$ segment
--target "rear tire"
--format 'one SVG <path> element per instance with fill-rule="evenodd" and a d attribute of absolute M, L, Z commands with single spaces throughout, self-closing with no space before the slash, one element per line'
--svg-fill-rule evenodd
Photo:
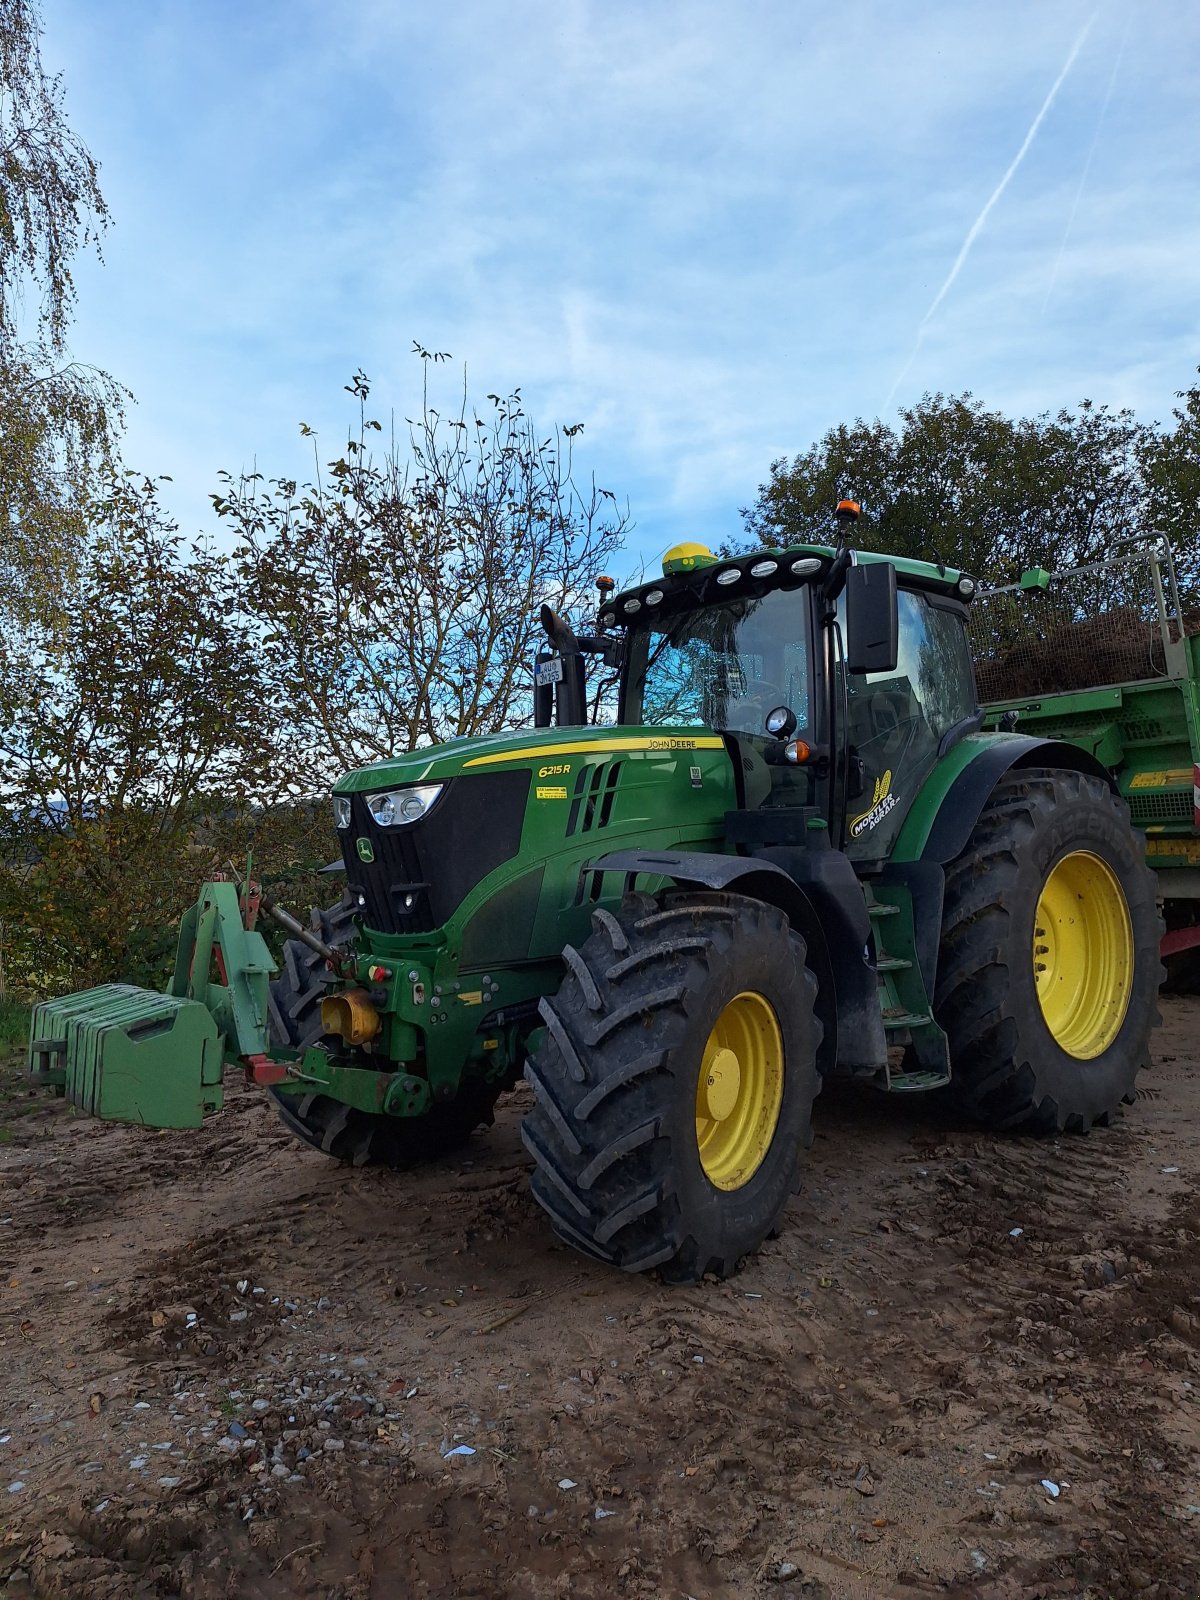
<path fill-rule="evenodd" d="M 296 1094 L 270 1089 L 283 1123 L 296 1137 L 334 1159 L 357 1166 L 374 1164 L 401 1171 L 435 1160 L 462 1146 L 477 1127 L 494 1122 L 494 1107 L 502 1085 L 468 1079 L 452 1101 L 438 1103 L 422 1116 L 403 1118 L 365 1112 L 318 1093 Z M 270 986 L 270 1027 L 272 1044 L 297 1049 L 336 1043 L 321 1028 L 321 1001 L 332 981 L 321 955 L 297 939 L 284 945 L 282 971 Z M 348 896 L 328 911 L 312 910 L 311 927 L 326 944 L 337 949 L 353 942 L 355 908 Z"/>
<path fill-rule="evenodd" d="M 801 1153 L 811 1142 L 811 1107 L 821 1081 L 815 1064 L 822 1030 L 815 1013 L 816 980 L 805 964 L 806 948 L 778 909 L 737 895 L 667 893 L 661 900 L 631 895 L 616 914 L 600 909 L 593 917 L 595 931 L 581 948 L 564 950 L 567 974 L 555 999 L 541 1001 L 545 1040 L 524 1071 L 537 1100 L 523 1124 L 523 1139 L 535 1162 L 532 1189 L 560 1237 L 589 1256 L 631 1272 L 657 1268 L 669 1282 L 694 1282 L 707 1272 L 724 1278 L 779 1225 L 789 1197 L 799 1185 Z"/>
<path fill-rule="evenodd" d="M 1033 769 L 1009 774 L 996 786 L 962 854 L 947 869 L 935 1013 L 949 1040 L 953 1076 L 949 1092 L 975 1122 L 990 1128 L 1039 1133 L 1080 1131 L 1107 1121 L 1123 1102 L 1132 1102 L 1137 1073 L 1150 1063 L 1150 1034 L 1158 1019 L 1156 997 L 1163 970 L 1157 953 L 1161 934 L 1154 875 L 1146 865 L 1143 841 L 1130 825 L 1128 809 L 1102 779 L 1074 772 Z"/>

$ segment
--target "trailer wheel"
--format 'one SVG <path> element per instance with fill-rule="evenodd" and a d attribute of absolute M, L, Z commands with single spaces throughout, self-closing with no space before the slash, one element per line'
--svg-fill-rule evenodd
<path fill-rule="evenodd" d="M 1137 1073 L 1150 1063 L 1150 1033 L 1157 1020 L 1156 995 L 1163 973 L 1158 952 L 1162 926 L 1156 907 L 1156 883 L 1124 803 L 1098 778 L 1071 771 L 1028 770 L 1010 774 L 995 788 L 964 851 L 947 869 L 935 1012 L 949 1039 L 953 1075 L 950 1093 L 976 1122 L 991 1128 L 1029 1132 L 1082 1131 L 1108 1120 L 1123 1102 L 1132 1102 Z"/>
<path fill-rule="evenodd" d="M 802 1152 L 811 1142 L 811 1107 L 821 1082 L 815 1062 L 822 1029 L 815 1013 L 816 980 L 805 964 L 805 946 L 778 909 L 737 895 L 669 893 L 658 902 L 646 895 L 628 897 L 616 914 L 601 908 L 593 916 L 595 931 L 580 948 L 563 951 L 567 974 L 555 998 L 541 1001 L 545 1040 L 524 1071 L 536 1098 L 523 1126 L 523 1140 L 534 1159 L 533 1192 L 562 1239 L 595 1258 L 633 1272 L 656 1267 L 669 1282 L 694 1282 L 707 1272 L 723 1277 L 779 1225 L 788 1197 L 798 1187 Z"/>
<path fill-rule="evenodd" d="M 296 1137 L 337 1160 L 359 1166 L 376 1164 L 401 1171 L 438 1158 L 461 1146 L 478 1126 L 494 1122 L 494 1106 L 502 1086 L 470 1079 L 452 1101 L 439 1103 L 421 1117 L 402 1118 L 364 1112 L 321 1094 L 292 1094 L 270 1089 L 282 1121 Z M 272 1043 L 298 1049 L 321 1044 L 326 1038 L 321 1026 L 320 1003 L 331 981 L 321 956 L 296 939 L 284 945 L 282 970 L 270 987 L 270 1024 Z M 328 911 L 312 910 L 312 926 L 326 944 L 338 949 L 354 938 L 354 907 L 348 896 Z"/>

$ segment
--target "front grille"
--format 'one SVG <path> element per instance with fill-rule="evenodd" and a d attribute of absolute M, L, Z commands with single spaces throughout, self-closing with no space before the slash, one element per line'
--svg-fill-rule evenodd
<path fill-rule="evenodd" d="M 351 825 L 341 833 L 349 889 L 366 926 L 387 933 L 423 933 L 443 925 L 479 881 L 518 853 L 530 782 L 529 770 L 452 778 L 428 815 L 415 823 L 382 828 L 372 818 L 362 793 L 351 796 Z M 366 863 L 359 857 L 357 841 L 361 838 L 369 841 L 374 859 Z"/>

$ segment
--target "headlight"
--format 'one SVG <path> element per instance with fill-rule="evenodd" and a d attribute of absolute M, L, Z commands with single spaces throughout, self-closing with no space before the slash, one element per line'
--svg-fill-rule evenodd
<path fill-rule="evenodd" d="M 336 828 L 341 829 L 349 827 L 351 822 L 351 800 L 347 797 L 334 795 L 333 800 L 333 811 Z"/>
<path fill-rule="evenodd" d="M 382 827 L 413 823 L 425 815 L 432 807 L 440 795 L 444 786 L 439 783 L 412 786 L 385 793 L 368 796 L 366 803 L 375 822 Z"/>

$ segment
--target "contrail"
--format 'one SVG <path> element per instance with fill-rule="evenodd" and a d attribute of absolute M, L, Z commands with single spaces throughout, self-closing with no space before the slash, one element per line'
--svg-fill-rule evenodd
<path fill-rule="evenodd" d="M 1063 65 L 1011 162 L 970 228 L 951 268 L 919 326 L 912 350 L 900 373 L 894 382 L 883 407 L 884 411 L 889 410 L 894 396 L 910 369 L 932 319 L 959 275 L 975 241 L 985 225 L 988 217 L 1002 196 L 1026 155 L 1044 120 L 1050 110 L 1099 13 L 1094 11 L 1077 37 Z"/>
<path fill-rule="evenodd" d="M 1071 209 L 1054 264 L 1042 307 L 1044 316 L 1055 287 L 1061 264 L 1091 167 L 1111 99 L 1115 83 L 1125 50 L 1134 14 L 1132 8 L 1128 11 L 1126 23 L 1109 79 L 1105 95 Z"/>

